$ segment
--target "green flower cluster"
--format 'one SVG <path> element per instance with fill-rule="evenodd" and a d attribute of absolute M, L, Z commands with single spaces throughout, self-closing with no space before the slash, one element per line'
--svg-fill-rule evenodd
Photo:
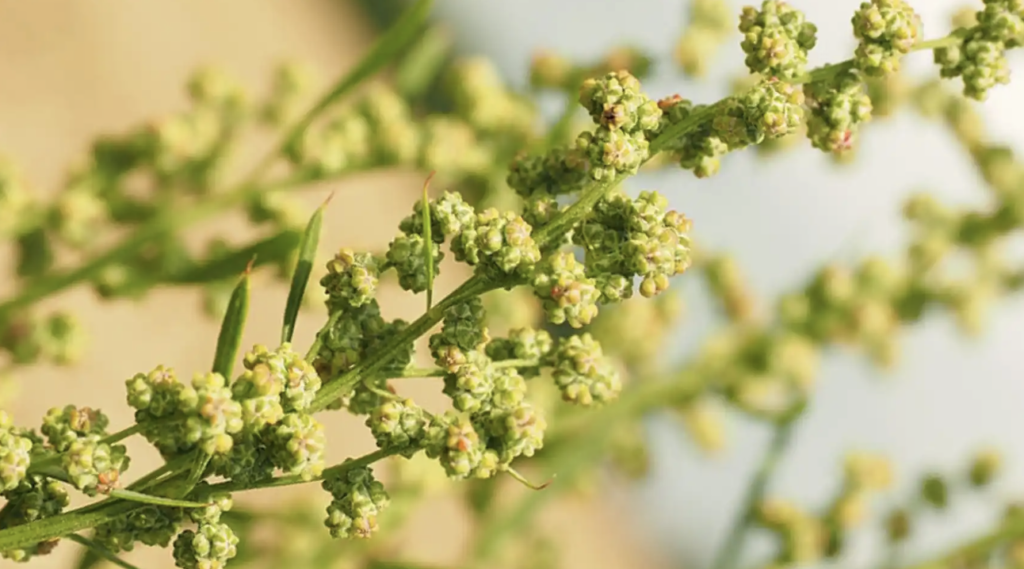
<path fill-rule="evenodd" d="M 581 287 L 596 287 L 602 302 L 615 302 L 631 297 L 633 293 L 633 278 L 642 278 L 639 289 L 642 295 L 649 298 L 667 289 L 670 277 L 684 272 L 690 265 L 689 219 L 675 211 L 666 211 L 668 200 L 656 192 L 643 191 L 635 201 L 619 191 L 613 191 L 603 198 L 574 234 L 574 242 L 584 248 L 586 273 L 591 279 L 574 275 L 580 272 L 567 260 L 561 263 L 561 271 L 552 274 L 561 278 L 567 287 L 572 282 L 578 291 Z M 546 302 L 555 312 L 549 312 L 549 319 L 556 320 L 565 310 L 564 303 L 574 308 L 576 326 L 588 323 L 590 318 L 579 318 L 580 314 L 587 316 L 591 304 L 596 314 L 596 296 L 586 288 L 579 292 L 580 301 L 574 305 L 570 302 L 562 303 L 565 292 L 573 289 L 557 289 L 559 280 L 551 281 L 552 289 L 540 288 L 535 280 L 535 287 L 542 299 L 559 300 L 557 305 Z"/>
<path fill-rule="evenodd" d="M 224 494 L 209 497 L 213 505 L 204 508 L 189 510 L 189 516 L 196 525 L 196 529 L 183 530 L 173 542 L 173 554 L 177 567 L 184 569 L 223 569 L 228 561 L 237 555 L 238 538 L 229 525 L 220 520 L 222 513 L 231 509 L 232 501 L 230 495 Z"/>
<path fill-rule="evenodd" d="M 8 353 L 12 361 L 17 364 L 28 364 L 46 361 L 61 365 L 70 365 L 78 360 L 85 346 L 84 332 L 78 320 L 70 313 L 59 311 L 42 318 L 27 312 L 18 313 L 7 316 L 0 316 L 0 349 Z"/>
<path fill-rule="evenodd" d="M 690 170 L 699 178 L 709 177 L 719 171 L 721 158 L 728 153 L 751 145 L 779 139 L 795 132 L 803 126 L 805 96 L 801 89 L 775 78 L 760 80 L 740 95 L 728 98 L 715 105 L 709 119 L 703 121 L 685 135 L 673 141 L 668 148 L 677 156 L 680 167 Z M 707 113 L 708 107 L 701 105 L 694 106 L 691 102 L 677 95 L 658 101 L 664 113 L 660 130 L 668 129 L 674 124 L 688 120 L 695 113 Z"/>
<path fill-rule="evenodd" d="M 949 78 L 962 76 L 965 96 L 978 100 L 984 100 L 989 90 L 999 84 L 1009 83 L 1010 72 L 1005 54 L 1006 50 L 1024 45 L 1024 5 L 1018 0 L 984 0 L 984 8 L 976 13 L 976 22 L 971 26 L 961 29 L 957 44 L 937 49 L 934 54 L 934 61 L 941 66 L 941 76 Z"/>
<path fill-rule="evenodd" d="M 587 110 L 598 127 L 593 131 L 580 133 L 574 146 L 588 158 L 590 176 L 593 180 L 610 182 L 621 176 L 635 174 L 639 167 L 649 156 L 648 137 L 659 128 L 662 112 L 655 101 L 650 100 L 640 89 L 640 82 L 628 72 L 620 71 L 610 73 L 598 79 L 587 79 L 580 87 L 579 102 Z"/>
<path fill-rule="evenodd" d="M 891 468 L 885 459 L 876 455 L 859 452 L 848 455 L 842 485 L 823 514 L 818 515 L 800 508 L 786 501 L 772 498 L 761 501 L 756 511 L 758 523 L 773 533 L 781 545 L 776 561 L 781 564 L 797 564 L 818 562 L 824 559 L 832 559 L 842 553 L 848 533 L 864 523 L 868 514 L 868 500 L 871 494 L 887 489 L 892 480 Z"/>
<path fill-rule="evenodd" d="M 53 407 L 44 418 L 41 431 L 46 438 L 49 448 L 60 455 L 61 465 L 73 485 L 87 495 L 93 496 L 99 493 L 106 493 L 116 486 L 120 475 L 129 466 L 124 445 L 111 445 L 103 442 L 108 422 L 107 417 L 97 410 L 75 407 L 70 405 L 62 409 Z"/>
<path fill-rule="evenodd" d="M 52 478 L 40 475 L 30 474 L 22 478 L 17 486 L 2 493 L 7 503 L 0 512 L 0 530 L 17 526 L 61 514 L 70 502 L 70 498 L 62 483 Z M 51 552 L 59 540 L 55 539 L 40 542 L 30 547 L 0 551 L 0 557 L 18 562 L 26 562 L 36 555 L 45 555 Z"/>
<path fill-rule="evenodd" d="M 862 3 L 852 20 L 854 34 L 859 43 L 855 53 L 854 66 L 869 76 L 889 75 L 898 71 L 900 58 L 911 50 L 919 38 L 921 25 L 919 17 L 905 0 L 873 0 Z"/>
<path fill-rule="evenodd" d="M 379 278 L 379 261 L 370 253 L 356 253 L 350 249 L 341 249 L 327 264 L 327 274 L 319 281 L 326 294 L 328 309 L 332 311 L 350 307 L 357 308 L 373 301 Z"/>
<path fill-rule="evenodd" d="M 477 272 L 499 279 L 511 276 L 528 277 L 541 257 L 541 252 L 532 237 L 532 227 L 520 216 L 512 212 L 500 212 L 496 209 L 490 208 L 477 214 L 473 227 L 463 227 L 462 231 L 453 238 L 451 247 L 456 259 L 476 267 Z"/>
<path fill-rule="evenodd" d="M 741 46 L 746 55 L 746 65 L 752 73 L 784 80 L 790 80 L 803 75 L 807 61 L 807 53 L 815 46 L 817 27 L 806 21 L 803 13 L 778 0 L 764 0 L 760 10 L 750 6 L 745 7 L 740 18 L 739 30 L 743 35 Z"/>
<path fill-rule="evenodd" d="M 872 111 L 872 101 L 864 91 L 862 78 L 856 69 L 842 72 L 826 81 L 807 83 L 804 88 L 809 114 L 807 121 L 807 135 L 814 147 L 827 152 L 841 154 L 853 148 L 860 124 L 870 119 Z"/>
<path fill-rule="evenodd" d="M 323 468 L 324 431 L 322 425 L 306 412 L 321 384 L 320 377 L 311 365 L 292 350 L 288 343 L 273 351 L 258 345 L 244 357 L 245 370 L 230 386 L 221 374 L 196 374 L 190 386 L 179 382 L 172 370 L 160 367 L 147 374 L 138 374 L 127 381 L 129 405 L 136 409 L 136 420 L 145 436 L 167 457 L 196 450 L 212 456 L 210 471 L 237 480 L 260 480 L 271 476 L 276 468 L 309 479 L 318 477 Z"/>
<path fill-rule="evenodd" d="M 136 510 L 125 516 L 96 527 L 94 538 L 97 542 L 113 552 L 132 551 L 138 543 L 148 546 L 168 547 L 174 538 L 179 533 L 187 515 L 184 509 L 158 506 L 151 506 Z"/>
<path fill-rule="evenodd" d="M 580 335 L 570 336 L 562 340 L 551 356 L 553 367 L 552 375 L 556 384 L 559 388 L 565 401 L 584 406 L 607 403 L 617 397 L 622 388 L 621 378 L 612 361 L 604 356 L 600 344 L 589 335 L 585 333 Z"/>
<path fill-rule="evenodd" d="M 6 492 L 14 490 L 25 480 L 30 462 L 30 457 L 33 447 L 33 439 L 23 435 L 19 430 L 14 427 L 11 417 L 4 411 L 0 410 L 0 491 Z"/>
<path fill-rule="evenodd" d="M 329 529 L 332 536 L 346 538 L 351 537 L 368 538 L 378 529 L 377 518 L 389 504 L 390 499 L 383 485 L 375 479 L 371 467 L 349 467 L 344 463 L 339 474 L 328 476 L 321 486 L 332 495 L 332 500 L 327 509 L 325 524 Z"/>

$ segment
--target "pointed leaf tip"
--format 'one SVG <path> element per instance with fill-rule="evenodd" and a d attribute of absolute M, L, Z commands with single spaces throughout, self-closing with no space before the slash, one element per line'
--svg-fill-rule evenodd
<path fill-rule="evenodd" d="M 312 271 L 318 247 L 325 208 L 333 193 L 312 215 L 302 236 L 299 246 L 299 255 L 292 278 L 283 318 L 281 339 L 282 343 L 291 341 L 301 305 Z"/>

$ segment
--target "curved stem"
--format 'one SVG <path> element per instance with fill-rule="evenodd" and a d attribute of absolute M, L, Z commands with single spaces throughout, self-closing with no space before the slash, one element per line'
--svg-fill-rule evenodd
<path fill-rule="evenodd" d="M 747 531 L 756 519 L 757 508 L 764 498 L 769 483 L 790 441 L 795 420 L 786 420 L 773 425 L 772 438 L 758 465 L 754 475 L 750 480 L 740 512 L 715 557 L 711 569 L 724 569 L 736 567 L 736 563 L 742 552 Z"/>

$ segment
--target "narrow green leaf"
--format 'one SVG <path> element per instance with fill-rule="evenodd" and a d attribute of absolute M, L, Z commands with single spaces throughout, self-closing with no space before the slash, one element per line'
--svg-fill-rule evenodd
<path fill-rule="evenodd" d="M 283 344 L 291 341 L 298 315 L 315 260 L 322 227 L 323 214 L 333 195 L 333 193 L 315 212 L 309 221 L 300 241 L 299 250 L 299 255 L 292 279 L 284 313 L 281 340 Z"/>
<path fill-rule="evenodd" d="M 187 480 L 182 488 L 178 490 L 179 497 L 185 497 L 194 489 L 201 479 L 212 457 L 204 452 L 200 452 L 197 456 L 192 466 Z"/>
<path fill-rule="evenodd" d="M 451 34 L 441 26 L 431 26 L 407 52 L 400 63 L 395 73 L 395 83 L 397 91 L 408 100 L 415 101 L 423 97 L 437 80 L 443 70 L 452 50 L 453 44 Z"/>
<path fill-rule="evenodd" d="M 151 495 L 124 489 L 114 489 L 108 494 L 112 497 L 124 500 L 154 505 L 185 508 L 203 508 L 209 506 L 209 503 L 194 502 Z"/>
<path fill-rule="evenodd" d="M 428 189 L 435 172 L 431 172 L 428 176 L 423 187 L 423 237 L 426 260 L 427 278 L 427 289 L 426 294 L 428 311 L 432 308 L 432 304 L 434 272 L 434 247 L 432 241 L 431 226 L 430 203 L 428 193 Z"/>
<path fill-rule="evenodd" d="M 72 534 L 67 537 L 72 541 L 78 543 L 86 548 L 85 552 L 78 565 L 78 569 L 88 569 L 94 566 L 99 562 L 105 560 L 115 565 L 124 569 L 139 569 L 138 567 L 125 561 L 112 552 L 108 549 L 88 538 L 77 534 Z"/>
<path fill-rule="evenodd" d="M 325 110 L 368 78 L 380 71 L 402 53 L 416 38 L 419 30 L 423 27 L 434 0 L 417 0 L 376 42 L 364 58 L 308 111 L 289 132 L 285 140 L 285 148 L 291 148 L 310 124 Z"/>
<path fill-rule="evenodd" d="M 238 354 L 248 312 L 250 289 L 250 274 L 252 266 L 250 264 L 234 290 L 228 304 L 221 327 L 218 339 L 212 370 L 228 379 L 231 375 L 233 366 Z"/>
<path fill-rule="evenodd" d="M 75 569 L 91 569 L 105 559 L 92 548 L 87 545 L 82 551 L 80 556 L 75 566 Z M 77 542 L 77 539 L 71 538 Z"/>

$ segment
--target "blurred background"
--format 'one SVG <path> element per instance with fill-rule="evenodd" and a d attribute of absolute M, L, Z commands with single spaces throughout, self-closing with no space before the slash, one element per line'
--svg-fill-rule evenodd
<path fill-rule="evenodd" d="M 271 67 L 284 58 L 308 62 L 327 82 L 355 62 L 401 2 L 322 0 L 263 2 L 178 0 L 65 2 L 0 0 L 0 152 L 17 162 L 40 193 L 59 187 L 66 170 L 99 134 L 117 131 L 183 105 L 185 77 L 198 65 L 214 64 L 253 88 L 265 85 Z M 854 355 L 834 352 L 825 359 L 818 392 L 770 492 L 810 504 L 826 500 L 834 489 L 843 454 L 853 448 L 884 452 L 895 461 L 898 494 L 929 470 L 957 466 L 982 445 L 993 444 L 1007 456 L 1007 474 L 989 503 L 957 504 L 954 513 L 927 527 L 914 546 L 931 551 L 983 530 L 1005 500 L 1024 495 L 1024 413 L 1024 299 L 1002 300 L 980 338 L 966 342 L 944 315 L 908 330 L 900 366 L 883 376 Z M 867 128 L 854 163 L 838 167 L 822 153 L 804 148 L 762 162 L 751 151 L 729 156 L 718 176 L 700 181 L 684 171 L 648 174 L 631 181 L 630 189 L 659 189 L 694 222 L 694 232 L 704 245 L 733 253 L 760 294 L 768 298 L 802 283 L 822 262 L 896 250 L 904 241 L 899 209 L 908 193 L 924 189 L 952 203 L 981 203 L 981 184 L 967 157 L 944 127 L 906 113 Z M 609 485 L 592 500 L 564 499 L 542 521 L 566 540 L 568 567 L 705 567 L 739 507 L 744 487 L 767 440 L 766 428 L 737 417 L 729 422 L 727 448 L 711 457 L 694 448 L 675 423 L 655 417 L 649 421 L 655 464 L 649 478 L 636 486 Z M 613 44 L 633 44 L 661 57 L 655 77 L 644 86 L 655 97 L 677 92 L 699 102 L 728 95 L 730 82 L 743 68 L 737 39 L 724 48 L 706 81 L 683 80 L 668 58 L 686 18 L 687 0 L 521 0 L 517 2 L 438 0 L 434 17 L 452 32 L 459 52 L 492 57 L 510 85 L 525 86 L 530 56 L 540 47 L 574 58 L 593 59 Z M 50 407 L 70 402 L 107 409 L 115 426 L 130 421 L 122 393 L 124 379 L 159 362 L 183 369 L 201 369 L 210 360 L 217 325 L 198 314 L 196 293 L 179 290 L 155 293 L 139 304 L 97 305 L 89 291 L 80 290 L 53 300 L 80 313 L 91 336 L 87 357 L 71 372 L 37 369 L 18 374 L 13 410 L 18 422 L 33 422 Z M 361 176 L 319 188 L 308 197 L 312 206 L 333 189 L 344 195 L 346 208 L 332 208 L 322 244 L 358 247 L 386 242 L 419 189 L 418 173 Z M 405 533 L 412 557 L 442 564 L 459 559 L 468 531 L 456 505 L 439 500 L 425 504 Z M 819 45 L 811 54 L 812 66 L 846 58 L 854 46 L 849 22 L 856 0 L 792 0 L 819 28 Z M 980 109 L 992 138 L 1024 148 L 1024 82 L 995 89 Z M 717 322 L 700 284 L 683 276 L 687 315 L 667 358 L 684 359 Z M 245 344 L 274 338 L 285 289 L 270 284 L 255 290 L 256 300 Z M 928 39 L 946 34 L 957 0 L 915 0 Z M 361 434 L 330 452 L 337 458 L 372 447 L 357 421 L 338 421 L 328 429 L 350 428 Z M 66 568 L 77 552 L 67 543 L 32 566 Z M 862 567 L 876 557 L 880 536 L 866 535 L 851 562 Z M 130 557 L 149 567 L 171 566 L 166 552 L 136 552 Z M 928 54 L 915 54 L 906 60 L 911 74 L 934 73 Z M 399 307 L 417 315 L 421 301 L 403 297 Z M 297 342 L 307 342 L 314 330 L 308 325 L 298 331 Z M 156 461 L 141 445 L 131 450 Z M 12 288 L 0 278 L 0 296 Z M 1018 53 L 1013 71 L 1024 72 Z M 259 311 L 262 301 L 275 310 Z"/>

